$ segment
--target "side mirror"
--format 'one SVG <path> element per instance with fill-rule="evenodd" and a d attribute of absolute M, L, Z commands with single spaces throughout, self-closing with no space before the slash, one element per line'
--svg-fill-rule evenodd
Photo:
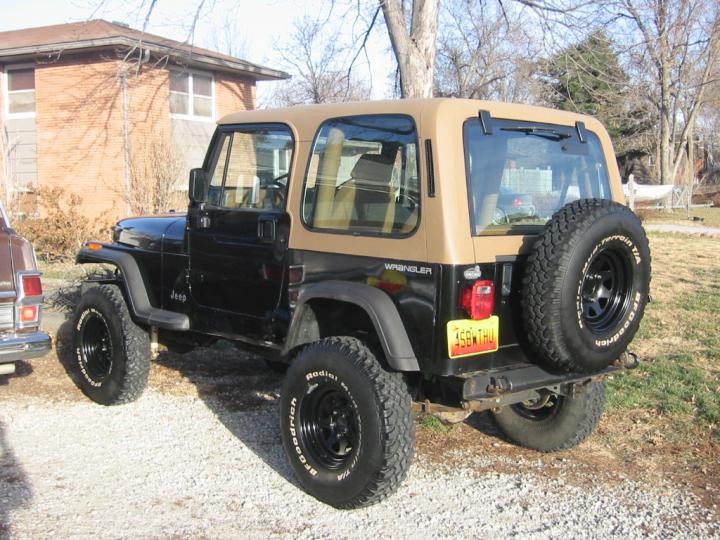
<path fill-rule="evenodd" d="M 194 168 L 196 169 L 191 169 L 189 179 L 189 197 L 192 202 L 201 203 L 206 201 L 207 177 L 204 170 L 200 168 Z"/>

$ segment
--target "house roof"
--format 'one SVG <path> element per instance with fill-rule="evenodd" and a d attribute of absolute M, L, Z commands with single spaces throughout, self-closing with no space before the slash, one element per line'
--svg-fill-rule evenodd
<path fill-rule="evenodd" d="M 88 21 L 0 32 L 0 62 L 26 61 L 44 54 L 53 55 L 67 51 L 77 52 L 92 49 L 104 49 L 118 47 L 145 49 L 155 56 L 167 56 L 174 62 L 193 67 L 201 67 L 230 72 L 238 72 L 257 80 L 277 80 L 289 78 L 287 73 L 256 64 L 224 54 L 137 30 L 118 24 L 102 20 Z"/>

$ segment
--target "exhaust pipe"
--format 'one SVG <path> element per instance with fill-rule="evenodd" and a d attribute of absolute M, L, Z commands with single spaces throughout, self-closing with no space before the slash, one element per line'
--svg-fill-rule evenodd
<path fill-rule="evenodd" d="M 16 372 L 16 368 L 14 363 L 9 363 L 7 364 L 0 364 L 0 375 L 10 375 Z"/>

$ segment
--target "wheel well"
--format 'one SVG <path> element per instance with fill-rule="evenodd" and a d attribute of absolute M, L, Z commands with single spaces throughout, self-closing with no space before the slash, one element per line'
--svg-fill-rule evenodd
<path fill-rule="evenodd" d="M 382 349 L 379 345 L 377 333 L 372 321 L 366 311 L 355 304 L 339 300 L 320 298 L 314 298 L 304 304 L 300 316 L 298 333 L 290 351 L 292 356 L 303 345 L 328 337 L 349 335 L 360 338 L 371 346 L 381 362 L 386 363 Z"/>

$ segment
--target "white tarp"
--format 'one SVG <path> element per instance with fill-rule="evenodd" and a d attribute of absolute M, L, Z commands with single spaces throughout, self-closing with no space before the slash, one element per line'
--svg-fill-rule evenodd
<path fill-rule="evenodd" d="M 671 195 L 675 185 L 647 185 L 634 183 L 634 198 L 635 202 L 641 202 L 661 200 L 665 199 Z M 629 200 L 630 197 L 630 184 L 625 184 L 623 187 L 625 195 Z"/>

